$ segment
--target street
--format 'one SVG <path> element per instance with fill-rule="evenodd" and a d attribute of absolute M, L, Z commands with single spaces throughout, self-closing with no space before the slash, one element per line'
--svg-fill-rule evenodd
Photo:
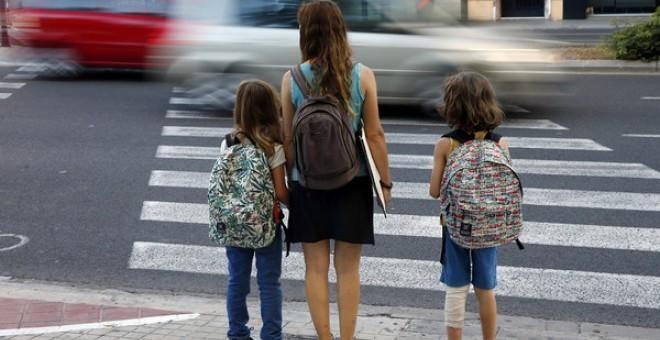
<path fill-rule="evenodd" d="M 71 79 L 44 79 L 37 69 L 0 66 L 0 276 L 88 285 L 104 288 L 147 289 L 224 295 L 227 268 L 224 253 L 208 240 L 206 193 L 209 172 L 219 149 L 220 139 L 233 126 L 230 114 L 215 114 L 179 103 L 175 85 L 151 80 L 134 73 L 95 72 Z M 499 132 L 508 138 L 525 187 L 525 250 L 520 251 L 513 245 L 503 246 L 498 255 L 497 313 L 548 319 L 660 328 L 660 99 L 660 75 L 624 74 L 568 74 L 576 93 L 572 96 L 515 103 Z M 362 264 L 363 304 L 443 309 L 443 286 L 438 282 L 440 249 L 439 204 L 427 195 L 434 141 L 449 129 L 441 121 L 429 119 L 407 107 L 389 107 L 382 112 L 395 186 L 388 219 L 376 216 L 376 246 L 364 246 Z M 304 264 L 300 245 L 293 245 L 291 255 L 284 259 L 283 284 L 285 300 L 304 301 Z M 468 310 L 476 311 L 472 294 Z"/>

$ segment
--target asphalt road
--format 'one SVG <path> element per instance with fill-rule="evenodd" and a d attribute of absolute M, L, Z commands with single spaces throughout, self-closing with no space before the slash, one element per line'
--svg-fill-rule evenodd
<path fill-rule="evenodd" d="M 188 119 L 165 116 L 182 109 L 168 102 L 177 95 L 167 83 L 144 80 L 137 74 L 101 72 L 73 79 L 4 79 L 17 68 L 0 68 L 1 83 L 22 83 L 21 88 L 0 88 L 0 93 L 11 94 L 0 102 L 0 276 L 115 287 L 224 294 L 225 278 L 220 267 L 206 264 L 218 262 L 204 225 L 192 220 L 174 222 L 145 217 L 145 201 L 204 205 L 207 193 L 203 188 L 179 187 L 153 182 L 154 170 L 167 171 L 209 172 L 213 160 L 156 156 L 160 146 L 218 147 L 219 139 L 180 132 L 164 133 L 163 126 L 230 127 L 230 119 L 193 110 Z M 512 156 L 533 165 L 545 160 L 561 160 L 570 173 L 559 175 L 532 169 L 522 175 L 525 187 L 555 190 L 556 196 L 540 196 L 543 203 L 525 205 L 525 220 L 560 225 L 564 243 L 551 241 L 553 234 L 530 241 L 523 252 L 512 246 L 501 247 L 498 263 L 507 270 L 499 273 L 498 303 L 499 313 L 562 320 L 660 327 L 660 285 L 653 285 L 660 280 L 660 156 L 660 101 L 641 97 L 660 97 L 660 77 L 640 75 L 570 75 L 576 95 L 538 101 L 528 100 L 517 104 L 531 112 L 510 112 L 509 119 L 551 121 L 551 127 L 505 127 L 499 131 L 509 138 L 555 138 L 536 148 L 512 148 Z M 375 246 L 364 246 L 370 267 L 364 269 L 363 303 L 442 308 L 443 298 L 437 272 L 422 272 L 438 262 L 440 238 L 410 231 L 378 233 Z M 388 146 L 391 154 L 399 155 L 405 164 L 392 170 L 400 192 L 405 191 L 404 182 L 425 184 L 431 172 L 422 166 L 410 166 L 413 156 L 431 156 L 432 144 L 412 141 L 419 135 L 440 135 L 448 129 L 422 117 L 410 108 L 388 108 L 382 113 L 388 138 L 404 139 Z M 391 214 L 432 218 L 438 215 L 438 203 L 424 198 L 394 198 Z M 569 171 L 579 161 L 624 163 L 641 170 L 642 176 L 614 169 L 594 176 Z M 304 300 L 300 271 L 291 271 L 283 285 L 287 300 Z M 557 140 L 581 139 L 579 150 L 552 146 Z M 140 263 L 137 241 L 154 252 Z M 177 245 L 186 248 L 179 258 L 166 258 Z M 300 259 L 300 247 L 292 247 L 293 256 L 284 262 L 294 263 Z M 423 222 L 406 222 L 405 227 L 422 227 Z M 548 232 L 553 226 L 541 225 L 535 231 Z M 409 266 L 403 274 L 389 270 Z M 396 282 L 414 282 L 414 286 L 400 286 Z M 586 196 L 586 203 L 569 203 Z M 165 252 L 154 251 L 156 246 L 164 246 Z M 25 245 L 11 249 L 25 239 Z M 475 311 L 473 299 L 468 308 Z"/>

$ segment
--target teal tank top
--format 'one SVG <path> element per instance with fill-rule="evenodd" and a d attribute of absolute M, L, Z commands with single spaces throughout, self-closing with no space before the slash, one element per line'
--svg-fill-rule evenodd
<path fill-rule="evenodd" d="M 361 87 L 360 79 L 361 69 L 361 64 L 357 63 L 353 68 L 352 73 L 352 78 L 351 93 L 350 106 L 355 114 L 352 123 L 353 132 L 357 131 L 360 122 L 363 117 L 363 110 L 365 95 Z M 303 93 L 292 78 L 291 81 L 291 93 L 292 103 L 294 107 L 294 112 L 297 107 L 303 104 L 304 98 Z M 303 73 L 309 82 L 312 83 L 313 73 L 310 63 L 305 63 L 301 65 Z M 299 177 L 299 172 L 294 163 L 291 173 L 291 179 L 294 181 L 298 181 Z M 367 176 L 366 163 L 362 161 L 357 176 Z"/>

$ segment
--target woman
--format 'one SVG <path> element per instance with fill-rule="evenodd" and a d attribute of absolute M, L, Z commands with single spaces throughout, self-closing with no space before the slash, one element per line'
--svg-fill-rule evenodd
<path fill-rule="evenodd" d="M 287 161 L 290 171 L 291 188 L 289 226 L 290 232 L 289 241 L 302 243 L 306 266 L 305 289 L 309 308 L 318 336 L 321 340 L 332 339 L 329 318 L 329 299 L 328 276 L 331 250 L 330 240 L 334 240 L 334 266 L 337 277 L 337 296 L 341 339 L 352 339 L 355 332 L 360 293 L 359 266 L 362 244 L 374 244 L 373 221 L 373 193 L 364 162 L 357 176 L 346 185 L 334 190 L 313 190 L 305 188 L 298 183 L 299 174 L 294 163 L 295 158 L 292 137 L 294 111 L 303 101 L 303 93 L 287 72 L 282 79 L 282 105 L 284 120 L 284 142 Z M 300 26 L 300 48 L 302 56 L 302 71 L 317 95 L 334 95 L 351 117 L 353 131 L 357 131 L 361 120 L 382 182 L 386 202 L 390 201 L 392 184 L 389 171 L 385 139 L 378 112 L 376 83 L 373 71 L 362 64 L 352 64 L 352 52 L 348 42 L 345 22 L 338 6 L 332 1 L 315 0 L 304 4 L 297 13 Z"/>

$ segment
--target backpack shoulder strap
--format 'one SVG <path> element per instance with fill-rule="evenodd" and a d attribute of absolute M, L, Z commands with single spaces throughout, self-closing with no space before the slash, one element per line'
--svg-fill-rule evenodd
<path fill-rule="evenodd" d="M 442 136 L 443 137 L 454 139 L 458 141 L 458 142 L 462 144 L 475 138 L 474 137 L 474 136 L 469 134 L 462 130 L 457 129 L 457 130 L 452 131 Z"/>
<path fill-rule="evenodd" d="M 486 135 L 485 138 L 486 139 L 493 141 L 496 143 L 500 143 L 499 142 L 502 137 L 501 135 L 494 133 L 489 131 Z"/>
<path fill-rule="evenodd" d="M 225 143 L 228 148 L 236 144 L 237 144 L 237 139 L 231 134 L 227 134 L 225 137 Z"/>
<path fill-rule="evenodd" d="M 299 64 L 291 68 L 291 74 L 292 78 L 300 89 L 304 97 L 307 98 L 311 96 L 311 87 L 309 83 L 303 73 L 302 68 L 300 64 Z"/>

